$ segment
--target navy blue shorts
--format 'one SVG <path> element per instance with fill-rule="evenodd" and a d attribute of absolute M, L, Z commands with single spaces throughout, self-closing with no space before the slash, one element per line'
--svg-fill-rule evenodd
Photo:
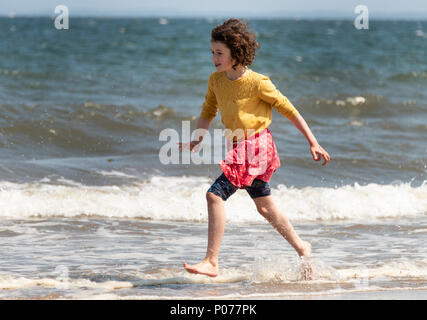
<path fill-rule="evenodd" d="M 209 189 L 208 192 L 211 192 L 220 197 L 225 201 L 233 194 L 239 189 L 239 188 L 232 184 L 227 178 L 224 173 L 220 176 L 219 176 Z M 268 182 L 263 181 L 259 179 L 254 179 L 254 180 L 251 186 L 245 186 L 241 189 L 245 189 L 248 192 L 252 199 L 258 197 L 267 196 L 271 194 L 271 190 Z"/>

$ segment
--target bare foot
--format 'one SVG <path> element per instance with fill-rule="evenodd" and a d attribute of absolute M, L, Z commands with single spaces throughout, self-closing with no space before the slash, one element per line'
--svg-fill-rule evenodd
<path fill-rule="evenodd" d="M 203 260 L 203 261 L 195 265 L 188 265 L 188 264 L 184 262 L 184 267 L 188 272 L 198 274 L 206 275 L 212 277 L 216 277 L 218 274 L 218 266 L 217 264 L 213 265 L 212 263 L 207 260 Z"/>
<path fill-rule="evenodd" d="M 303 251 L 302 249 L 299 253 L 299 254 L 302 260 L 303 274 L 304 281 L 305 280 L 312 280 L 313 273 L 313 269 L 309 258 L 310 258 L 312 247 L 310 243 L 306 241 L 303 241 L 304 245 Z"/>

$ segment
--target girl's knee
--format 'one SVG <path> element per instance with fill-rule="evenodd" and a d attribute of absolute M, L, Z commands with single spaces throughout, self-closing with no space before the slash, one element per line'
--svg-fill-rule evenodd
<path fill-rule="evenodd" d="M 261 215 L 265 217 L 266 215 L 267 217 L 270 211 L 271 211 L 269 207 L 262 205 L 257 205 L 257 210 Z"/>
<path fill-rule="evenodd" d="M 221 203 L 223 202 L 223 198 L 222 200 L 221 196 L 217 195 L 212 192 L 208 191 L 206 194 L 206 199 L 208 203 L 208 204 Z"/>
<path fill-rule="evenodd" d="M 255 198 L 254 200 L 257 210 L 262 216 L 266 217 L 271 215 L 274 211 L 275 207 L 274 208 L 274 203 L 271 202 L 271 199 L 267 199 L 267 197 L 258 197 L 260 198 Z"/>

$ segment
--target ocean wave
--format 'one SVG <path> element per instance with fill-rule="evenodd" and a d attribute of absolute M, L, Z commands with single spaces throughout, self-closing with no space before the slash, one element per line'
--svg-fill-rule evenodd
<path fill-rule="evenodd" d="M 16 183 L 4 181 L 0 183 L 0 201 L 2 205 L 0 217 L 5 218 L 21 219 L 33 217 L 77 217 L 82 215 L 91 216 L 101 216 L 107 218 L 137 218 L 155 220 L 207 222 L 207 216 L 205 195 L 213 180 L 206 177 L 172 177 L 154 176 L 149 179 L 127 185 L 115 186 L 88 186 L 78 182 L 63 184 L 52 184 L 45 180 L 34 183 Z M 280 210 L 286 213 L 291 220 L 303 222 L 326 221 L 353 221 L 392 218 L 402 218 L 421 217 L 427 215 L 427 185 L 425 181 L 421 186 L 413 187 L 409 182 L 389 185 L 383 185 L 372 183 L 365 185 L 354 184 L 333 188 L 312 187 L 298 188 L 281 185 L 272 189 L 272 194 Z M 226 203 L 226 211 L 231 212 L 227 216 L 228 221 L 236 223 L 265 223 L 264 219 L 257 213 L 252 201 L 244 190 L 238 190 Z"/>
<path fill-rule="evenodd" d="M 397 116 L 406 114 L 411 111 L 415 114 L 421 113 L 424 115 L 427 106 L 414 100 L 407 100 L 399 102 L 395 101 L 391 101 L 386 97 L 379 95 L 367 94 L 351 96 L 353 95 L 337 94 L 327 98 L 311 97 L 305 97 L 300 99 L 298 108 L 305 114 L 316 115 L 324 117 L 341 117 L 345 118 L 350 117 L 360 117 L 367 118 L 371 117 L 375 118 L 379 117 L 384 118 L 384 114 Z"/>
<path fill-rule="evenodd" d="M 308 282 L 302 278 L 302 264 L 298 261 L 293 261 L 286 258 L 276 258 L 275 264 L 269 263 L 267 264 L 260 260 L 253 264 L 249 264 L 244 267 L 223 267 L 220 275 L 214 278 L 207 277 L 202 275 L 190 275 L 181 268 L 161 268 L 147 273 L 139 271 L 133 271 L 130 279 L 120 280 L 96 281 L 92 279 L 80 278 L 76 273 L 72 278 L 64 277 L 61 267 L 67 271 L 67 266 L 58 266 L 52 273 L 55 277 L 36 278 L 18 277 L 6 274 L 0 274 L 0 289 L 19 289 L 39 286 L 63 288 L 65 286 L 70 289 L 84 288 L 113 290 L 125 288 L 155 286 L 199 284 L 226 284 L 247 281 L 253 284 L 282 284 L 300 282 Z M 335 268 L 315 258 L 310 260 L 313 270 L 313 279 L 309 280 L 309 283 L 325 284 L 330 283 L 349 283 L 367 285 L 369 281 L 373 281 L 386 278 L 391 279 L 425 279 L 427 275 L 427 260 L 410 260 L 404 259 L 397 261 L 386 261 L 377 266 L 367 266 L 357 265 L 343 269 Z"/>
<path fill-rule="evenodd" d="M 219 284 L 229 284 L 243 282 L 250 283 L 252 287 L 263 286 L 271 286 L 269 291 L 265 289 L 263 293 L 255 291 L 236 293 L 230 295 L 212 296 L 211 298 L 270 296 L 290 296 L 336 294 L 355 292 L 366 292 L 370 291 L 426 289 L 425 280 L 427 263 L 426 259 L 412 260 L 386 261 L 377 266 L 369 266 L 357 265 L 344 269 L 334 268 L 319 260 L 312 259 L 313 276 L 312 280 L 302 280 L 302 274 L 301 263 L 282 258 L 276 260 L 276 264 L 266 264 L 260 261 L 241 267 L 223 267 L 221 273 L 218 277 L 212 278 L 201 275 L 190 275 L 181 268 L 162 268 L 148 274 L 140 271 L 132 272 L 130 279 L 99 281 L 85 278 L 75 273 L 72 278 L 61 273 L 61 267 L 66 270 L 67 266 L 60 266 L 53 270 L 52 276 L 35 278 L 9 274 L 0 274 L 0 290 L 16 290 L 36 288 L 49 288 L 62 290 L 66 289 L 71 296 L 89 294 L 100 294 L 105 295 L 114 294 L 118 289 L 145 288 L 153 286 L 188 285 Z M 297 284 L 316 286 L 317 290 L 308 292 L 300 290 Z M 151 298 L 143 294 L 134 296 L 134 298 Z M 398 282 L 395 288 L 390 280 Z M 114 300 L 121 297 L 115 295 Z M 194 296 L 190 299 L 202 298 Z M 172 298 L 166 296 L 160 298 Z M 184 297 L 179 295 L 179 299 Z"/>
<path fill-rule="evenodd" d="M 52 105 L 42 104 L 28 105 L 24 104 L 16 105 L 0 103 L 0 146 L 17 148 L 21 145 L 27 146 L 35 143 L 65 149 L 77 149 L 89 153 L 93 151 L 114 151 L 113 145 L 126 144 L 127 140 L 134 144 L 133 136 L 152 136 L 157 141 L 160 128 L 180 128 L 183 121 L 192 121 L 195 128 L 198 114 L 193 111 L 186 113 L 166 104 L 159 104 L 155 107 L 148 108 L 129 104 L 124 105 L 104 104 L 93 101 L 86 101 L 78 104 L 62 105 Z M 383 118 L 385 113 L 392 115 L 406 114 L 411 111 L 415 114 L 426 112 L 425 106 L 415 101 L 405 101 L 401 103 L 395 103 L 382 96 L 370 94 L 356 95 L 337 94 L 330 98 L 308 97 L 301 98 L 297 107 L 304 115 L 327 117 L 335 117 L 352 118 L 349 125 L 356 126 L 364 126 L 360 118 L 379 117 Z M 212 124 L 213 128 L 222 127 L 218 117 Z M 314 123 L 322 125 L 322 121 L 313 119 Z M 388 129 L 386 119 L 383 128 Z M 416 130 L 423 130 L 422 124 Z"/>
<path fill-rule="evenodd" d="M 427 79 L 427 70 L 422 70 L 420 71 L 416 71 L 397 73 L 387 79 L 394 81 L 407 82 L 413 82 L 426 81 Z"/>
<path fill-rule="evenodd" d="M 60 276 L 56 278 L 36 278 L 18 277 L 10 275 L 0 275 L 0 289 L 5 290 L 13 290 L 29 288 L 34 287 L 50 287 L 69 290 L 70 289 L 82 288 L 91 289 L 97 289 L 112 290 L 126 288 L 130 288 L 134 286 L 130 282 L 122 281 L 113 281 L 97 282 L 91 281 L 87 279 L 75 279 L 67 278 L 65 279 Z"/>
<path fill-rule="evenodd" d="M 177 112 L 171 107 L 161 104 L 156 107 L 145 110 L 140 110 L 134 105 L 109 105 L 88 101 L 87 102 L 70 106 L 26 105 L 16 105 L 0 104 L 0 147 L 19 148 L 24 150 L 33 149 L 34 145 L 43 146 L 44 150 L 51 148 L 56 152 L 63 150 L 73 153 L 77 152 L 88 154 L 113 153 L 123 149 L 135 148 L 136 144 L 140 145 L 142 137 L 157 141 L 159 128 L 170 127 L 180 127 L 182 121 L 196 121 L 195 117 L 183 115 Z"/>
<path fill-rule="evenodd" d="M 54 124 L 57 121 L 90 122 L 96 124 L 98 121 L 101 126 L 114 128 L 114 124 L 118 125 L 125 123 L 129 125 L 143 119 L 161 120 L 174 118 L 185 119 L 186 115 L 180 115 L 171 107 L 161 104 L 156 107 L 143 110 L 139 107 L 128 104 L 124 105 L 103 104 L 92 101 L 87 101 L 83 103 L 68 105 L 52 105 L 40 104 L 30 105 L 22 104 L 18 105 L 4 104 L 0 104 L 0 119 L 4 119 L 1 124 L 1 128 L 7 127 L 7 124 L 15 125 L 25 121 L 32 122 L 40 126 L 46 123 Z"/>

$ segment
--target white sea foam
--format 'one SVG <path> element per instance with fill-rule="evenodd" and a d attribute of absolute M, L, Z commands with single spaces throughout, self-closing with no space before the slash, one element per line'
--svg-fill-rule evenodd
<path fill-rule="evenodd" d="M 303 291 L 288 291 L 272 292 L 250 293 L 232 293 L 224 295 L 207 295 L 203 296 L 185 295 L 168 296 L 162 295 L 120 295 L 115 293 L 93 294 L 80 294 L 74 298 L 85 300 L 161 300 L 165 299 L 170 300 L 222 300 L 251 299 L 255 300 L 260 299 L 266 300 L 281 299 L 307 299 L 311 300 L 316 299 L 338 299 L 342 300 L 342 295 L 353 300 L 357 299 L 370 300 L 372 299 L 379 300 L 385 299 L 390 300 L 421 300 L 425 299 L 427 287 L 421 287 L 416 289 L 412 289 L 395 287 L 387 288 L 375 286 L 371 286 L 362 289 L 357 287 L 350 289 L 337 288 L 325 290 L 313 291 L 309 292 Z"/>
<path fill-rule="evenodd" d="M 134 217 L 157 220 L 207 221 L 206 192 L 213 181 L 203 177 L 166 177 L 156 176 L 147 181 L 121 186 L 89 186 L 63 179 L 60 185 L 42 182 L 36 183 L 24 183 L 0 182 L 0 217 L 17 218 L 60 216 L 71 217 L 82 215 L 94 215 L 107 217 L 128 218 Z M 335 188 L 313 187 L 297 188 L 280 185 L 272 190 L 272 194 L 279 208 L 295 221 L 306 221 L 357 220 L 381 218 L 399 218 L 425 216 L 427 212 L 427 183 L 414 188 L 408 183 L 387 185 L 373 184 L 363 185 L 355 184 Z M 234 222 L 257 222 L 265 220 L 256 211 L 254 203 L 244 190 L 238 190 L 225 204 L 228 220 Z"/>
<path fill-rule="evenodd" d="M 288 284 L 325 285 L 324 290 L 303 292 L 296 287 L 289 287 L 285 290 L 260 293 L 234 293 L 229 296 L 214 296 L 210 298 L 244 297 L 253 298 L 265 296 L 287 296 L 337 294 L 353 292 L 365 292 L 372 291 L 414 289 L 425 290 L 427 287 L 421 283 L 416 287 L 384 287 L 377 282 L 386 279 L 400 279 L 425 281 L 427 274 L 427 260 L 410 260 L 404 259 L 397 261 L 387 261 L 375 266 L 369 266 L 357 265 L 341 269 L 334 268 L 319 260 L 313 259 L 312 264 L 314 272 L 312 280 L 304 281 L 297 275 L 299 268 L 298 263 L 291 263 L 287 260 L 279 261 L 279 265 L 274 266 L 260 262 L 244 268 L 223 268 L 220 276 L 213 278 L 189 274 L 181 270 L 177 270 L 172 268 L 160 269 L 156 272 L 148 274 L 142 272 L 135 274 L 135 280 L 129 281 L 112 281 L 96 282 L 80 278 L 33 278 L 0 274 L 0 290 L 12 290 L 27 289 L 38 287 L 65 289 L 72 295 L 76 295 L 82 299 L 86 294 L 90 295 L 91 299 L 97 296 L 115 299 L 124 298 L 113 294 L 115 290 L 120 289 L 153 286 L 184 285 L 195 284 L 225 284 L 245 281 L 253 285 L 262 284 Z M 151 298 L 145 295 L 134 295 L 132 299 Z M 339 284 L 351 284 L 352 287 L 341 288 Z M 155 296 L 160 299 L 172 297 L 164 296 Z M 88 288 L 91 292 L 85 293 Z M 178 299 L 184 297 L 178 295 Z M 189 299 L 197 298 L 193 296 Z"/>
<path fill-rule="evenodd" d="M 170 268 L 162 269 L 150 274 L 138 273 L 137 276 L 140 280 L 133 282 L 134 286 L 164 285 L 173 284 L 200 284 L 231 283 L 244 281 L 248 281 L 253 284 L 272 283 L 292 283 L 301 282 L 325 284 L 330 283 L 352 283 L 359 287 L 368 286 L 377 280 L 386 279 L 396 279 L 400 278 L 418 280 L 420 279 L 425 280 L 427 276 L 427 259 L 415 260 L 403 259 L 386 261 L 380 262 L 376 265 L 369 265 L 359 264 L 344 268 L 335 267 L 315 258 L 309 259 L 313 270 L 313 279 L 309 280 L 303 280 L 303 271 L 301 262 L 276 257 L 275 259 L 267 262 L 261 259 L 253 264 L 238 268 L 222 268 L 219 276 L 215 278 L 210 278 L 205 276 L 189 274 L 184 271 Z"/>
<path fill-rule="evenodd" d="M 118 171 L 114 170 L 108 171 L 102 170 L 98 170 L 97 173 L 103 176 L 121 177 L 128 178 L 136 178 L 136 176 L 131 175 Z"/>
<path fill-rule="evenodd" d="M 134 287 L 131 283 L 126 281 L 116 281 L 94 282 L 87 279 L 63 279 L 41 278 L 35 279 L 24 277 L 16 277 L 9 275 L 0 275 L 0 289 L 5 290 L 13 290 L 34 287 L 51 287 L 72 289 L 79 288 L 102 289 L 111 290 Z"/>
<path fill-rule="evenodd" d="M 399 259 L 401 260 L 392 260 L 379 262 L 378 265 L 361 268 L 350 268 L 339 270 L 338 272 L 341 278 L 346 279 L 372 279 L 385 277 L 388 278 L 402 278 L 427 279 L 427 259 L 417 260 Z"/>

